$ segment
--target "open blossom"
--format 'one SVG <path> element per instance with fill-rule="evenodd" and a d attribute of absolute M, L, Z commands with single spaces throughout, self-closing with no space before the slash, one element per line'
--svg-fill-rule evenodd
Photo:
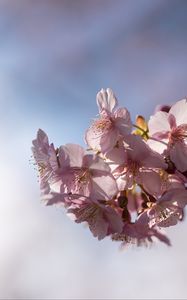
<path fill-rule="evenodd" d="M 186 99 L 182 99 L 184 100 L 179 101 L 172 106 L 168 112 L 162 111 L 158 111 L 155 115 L 151 116 L 149 123 L 148 122 L 150 136 L 159 141 L 165 142 L 161 143 L 154 141 L 149 142 L 154 147 L 160 148 L 161 153 L 162 151 L 167 150 L 166 152 L 169 156 L 171 160 L 179 171 L 183 172 L 187 170 L 187 158 L 186 160 L 187 154 L 187 103 Z"/>
<path fill-rule="evenodd" d="M 118 193 L 117 185 L 108 165 L 98 156 L 94 154 L 90 154 L 85 151 L 81 146 L 74 144 L 68 144 L 59 148 L 59 159 L 60 167 L 59 178 L 61 183 L 60 186 L 60 193 L 69 193 L 82 195 L 87 196 L 93 196 L 97 197 L 101 195 L 111 197 Z"/>
<path fill-rule="evenodd" d="M 122 135 L 126 135 L 130 133 L 132 126 L 131 122 L 130 115 L 126 108 L 117 108 L 117 100 L 113 93 L 114 92 L 110 89 L 105 90 L 103 88 L 97 95 L 97 103 L 99 110 L 100 115 L 98 119 L 94 120 L 90 128 L 86 131 L 85 139 L 88 145 L 91 149 L 105 153 L 113 148 L 116 144 L 121 134 Z"/>
<path fill-rule="evenodd" d="M 123 227 L 123 223 L 119 214 L 111 207 L 109 205 L 103 204 L 97 200 L 83 197 L 82 196 L 82 200 L 81 197 L 79 199 L 72 201 L 72 205 L 68 208 L 68 214 L 72 214 L 75 221 L 75 222 L 79 223 L 83 222 L 87 222 L 92 233 L 96 238 L 97 236 L 99 240 L 103 239 L 106 236 L 115 233 L 119 233 L 122 231 Z"/>
<path fill-rule="evenodd" d="M 67 210 L 67 214 L 77 223 L 87 222 L 92 233 L 94 237 L 96 237 L 100 240 L 106 236 L 115 233 L 120 233 L 123 228 L 123 222 L 119 213 L 114 208 L 107 204 L 111 202 L 107 199 L 101 198 L 100 200 L 92 197 L 87 197 L 75 194 L 65 194 L 52 192 L 51 194 L 45 195 L 44 199 L 47 205 L 63 205 Z"/>
<path fill-rule="evenodd" d="M 167 192 L 161 197 L 158 200 L 147 212 L 150 219 L 149 223 L 151 227 L 155 225 L 156 225 L 160 227 L 167 227 L 175 225 L 183 218 L 183 210 L 187 203 L 187 192 L 184 188 L 182 189 L 172 189 Z"/>
<path fill-rule="evenodd" d="M 158 228 L 154 227 L 150 228 L 149 225 L 149 219 L 146 214 L 147 213 L 143 213 L 134 223 L 125 223 L 123 230 L 121 233 L 116 233 L 111 236 L 113 241 L 121 241 L 122 243 L 122 247 L 127 245 L 130 244 L 134 244 L 138 246 L 144 245 L 147 246 L 148 244 L 153 242 L 153 238 L 156 238 L 169 246 L 171 245 L 169 240 Z"/>
<path fill-rule="evenodd" d="M 51 182 L 51 183 L 55 181 L 55 172 L 58 170 L 59 166 L 57 157 L 55 149 L 53 143 L 49 144 L 48 138 L 45 132 L 40 129 L 39 129 L 37 133 L 37 138 L 33 141 L 33 145 L 32 150 L 35 161 L 38 168 L 41 185 L 41 189 L 48 189 L 48 183 Z"/>
<path fill-rule="evenodd" d="M 137 183 L 142 186 L 150 193 L 155 194 L 159 194 L 161 190 L 161 178 L 159 172 L 157 172 L 157 169 L 165 169 L 167 166 L 164 161 L 161 155 L 151 150 L 142 139 L 138 136 L 130 135 L 132 136 L 127 137 L 126 140 L 128 147 L 115 148 L 105 156 L 112 162 L 120 161 L 119 160 L 121 157 L 121 162 L 114 168 L 115 163 L 112 167 L 114 176 L 116 179 L 118 186 L 120 190 L 128 189 L 132 189 L 134 184 Z"/>
<path fill-rule="evenodd" d="M 87 150 L 77 144 L 67 144 L 55 149 L 53 143 L 50 144 L 46 133 L 39 128 L 36 138 L 33 142 L 32 151 L 39 173 L 41 193 L 41 198 L 47 206 L 56 205 L 64 208 L 69 216 L 77 223 L 86 222 L 92 234 L 100 240 L 108 236 L 114 241 L 121 241 L 123 246 L 128 244 L 145 245 L 152 242 L 156 239 L 170 246 L 170 241 L 162 231 L 162 228 L 173 226 L 184 219 L 184 210 L 187 203 L 187 100 L 182 100 L 171 106 L 165 105 L 157 107 L 155 113 L 148 122 L 139 114 L 133 126 L 129 113 L 126 108 L 117 108 L 117 101 L 111 89 L 101 90 L 97 95 L 97 103 L 99 110 L 99 116 L 86 132 L 85 139 L 89 149 Z M 134 125 L 135 131 L 131 130 Z"/>

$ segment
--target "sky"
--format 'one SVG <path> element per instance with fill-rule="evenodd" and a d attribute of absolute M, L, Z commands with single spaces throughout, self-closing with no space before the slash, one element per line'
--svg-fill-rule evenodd
<path fill-rule="evenodd" d="M 95 100 L 96 94 L 100 89 L 109 87 L 113 89 L 121 106 L 127 107 L 133 120 L 139 113 L 148 119 L 158 104 L 171 104 L 187 96 L 187 17 L 187 1 L 183 0 L 67 0 L 37 0 L 0 0 L 0 135 L 1 139 L 0 160 L 0 299 L 177 299 L 185 299 L 187 294 L 186 278 L 187 274 L 187 242 L 186 238 L 187 226 L 186 220 L 177 226 L 166 230 L 172 243 L 172 248 L 158 243 L 148 248 L 129 247 L 121 252 L 120 244 L 107 240 L 97 241 L 85 226 L 73 223 L 66 215 L 64 210 L 56 207 L 46 207 L 41 203 L 38 179 L 31 158 L 31 144 L 36 135 L 38 128 L 42 128 L 56 146 L 70 142 L 77 143 L 84 146 L 84 133 L 91 121 L 98 113 Z"/>

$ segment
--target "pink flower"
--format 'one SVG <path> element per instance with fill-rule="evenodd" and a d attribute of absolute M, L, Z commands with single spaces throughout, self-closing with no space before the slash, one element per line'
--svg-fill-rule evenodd
<path fill-rule="evenodd" d="M 131 122 L 130 115 L 126 108 L 117 108 L 117 100 L 114 95 L 111 89 L 106 90 L 102 89 L 97 95 L 97 104 L 99 108 L 100 117 L 92 123 L 91 127 L 86 131 L 85 139 L 90 148 L 96 151 L 100 151 L 103 153 L 105 153 L 113 148 L 116 144 L 120 136 L 130 134 L 132 126 Z"/>
<path fill-rule="evenodd" d="M 86 222 L 87 222 L 91 231 L 94 236 L 94 237 L 98 237 L 99 240 L 103 239 L 104 237 L 113 233 L 119 233 L 122 231 L 123 227 L 123 223 L 121 219 L 121 217 L 113 208 L 106 204 L 103 204 L 97 200 L 89 198 L 81 197 L 76 200 L 72 200 L 72 204 L 68 209 L 68 214 L 73 214 L 73 217 L 77 223 Z"/>
<path fill-rule="evenodd" d="M 97 200 L 94 198 L 77 195 L 54 193 L 48 194 L 50 195 L 45 195 L 44 199 L 47 205 L 51 205 L 58 204 L 63 205 L 67 209 L 67 213 L 74 221 L 78 223 L 87 222 L 92 233 L 96 237 L 100 240 L 106 236 L 117 232 L 120 233 L 123 228 L 123 222 L 119 213 L 113 208 L 108 205 L 106 200 L 103 197 L 101 200 Z"/>
<path fill-rule="evenodd" d="M 123 231 L 120 233 L 116 233 L 112 235 L 112 240 L 115 241 L 121 241 L 122 243 L 122 247 L 123 247 L 129 244 L 137 244 L 135 245 L 140 246 L 144 245 L 147 246 L 148 244 L 153 242 L 153 238 L 156 238 L 162 242 L 163 242 L 169 246 L 170 242 L 168 238 L 156 228 L 154 227 L 150 228 L 149 225 L 149 219 L 146 213 L 142 213 L 137 220 L 133 223 L 126 223 L 123 228 Z"/>
<path fill-rule="evenodd" d="M 153 204 L 152 208 L 150 208 L 147 212 L 150 219 L 149 224 L 151 227 L 157 225 L 160 227 L 167 227 L 175 225 L 183 218 L 183 210 L 187 203 L 187 191 L 184 189 L 177 188 L 167 191 L 162 197 L 158 199 L 157 203 Z"/>
<path fill-rule="evenodd" d="M 90 149 L 86 151 L 81 146 L 74 144 L 67 144 L 55 149 L 53 144 L 49 143 L 47 135 L 39 128 L 37 136 L 33 143 L 32 149 L 35 161 L 38 168 L 40 180 L 41 196 L 46 205 L 56 205 L 63 206 L 68 214 L 77 223 L 86 222 L 92 234 L 100 240 L 110 235 L 113 241 L 121 241 L 125 245 L 130 243 L 139 245 L 151 242 L 156 238 L 170 246 L 170 241 L 158 228 L 173 226 L 183 220 L 184 209 L 187 204 L 187 99 L 182 100 L 171 106 L 159 106 L 149 122 L 149 131 L 145 119 L 140 115 L 136 120 L 136 130 L 131 133 L 132 125 L 129 112 L 124 108 L 117 108 L 117 101 L 111 89 L 102 90 L 97 95 L 97 103 L 99 110 L 99 118 L 95 120 L 87 131 L 85 138 Z"/>
<path fill-rule="evenodd" d="M 186 160 L 187 154 L 187 103 L 186 99 L 182 99 L 184 100 L 179 101 L 173 105 L 170 109 L 168 113 L 163 111 L 158 111 L 155 115 L 150 118 L 148 125 L 151 138 L 155 138 L 160 141 L 166 143 L 166 145 L 159 143 L 161 142 L 150 141 L 150 146 L 154 147 L 155 151 L 156 149 L 161 153 L 167 149 L 168 155 L 169 153 L 170 158 L 176 167 L 179 171 L 183 172 L 187 170 L 187 158 Z"/>
<path fill-rule="evenodd" d="M 157 195 L 161 193 L 161 178 L 158 170 L 163 169 L 167 167 L 161 155 L 151 150 L 143 140 L 138 136 L 131 135 L 126 138 L 126 140 L 128 147 L 121 146 L 110 151 L 106 156 L 111 166 L 112 172 L 115 178 L 118 185 L 119 190 L 131 189 L 134 185 L 136 183 L 143 186 L 149 194 Z M 119 165 L 114 164 L 117 162 Z"/>
<path fill-rule="evenodd" d="M 49 144 L 48 138 L 44 131 L 43 132 L 40 128 L 37 133 L 37 138 L 32 142 L 33 144 L 32 150 L 35 161 L 38 168 L 41 184 L 41 189 L 49 189 L 49 182 L 55 182 L 56 178 L 56 173 L 59 168 L 58 158 L 57 157 L 55 149 L 53 144 Z"/>
<path fill-rule="evenodd" d="M 84 150 L 81 146 L 73 144 L 68 144 L 59 148 L 59 159 L 60 167 L 59 178 L 61 181 L 61 186 L 60 193 L 66 193 L 77 194 L 87 196 L 96 197 L 96 198 L 101 196 L 110 198 L 118 193 L 117 185 L 108 165 L 98 156 L 94 154 L 90 154 Z"/>

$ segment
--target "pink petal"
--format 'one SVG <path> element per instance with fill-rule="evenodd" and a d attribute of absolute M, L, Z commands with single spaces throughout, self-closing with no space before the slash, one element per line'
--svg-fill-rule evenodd
<path fill-rule="evenodd" d="M 103 239 L 107 234 L 108 232 L 108 227 L 109 227 L 107 219 L 103 217 L 104 209 L 97 204 L 97 200 L 96 202 L 92 202 L 89 198 L 87 198 L 79 204 L 73 203 L 68 210 L 68 215 L 74 215 L 74 221 L 78 223 L 87 222 L 91 231 L 94 236 L 94 237 L 98 237 L 99 240 Z"/>
<path fill-rule="evenodd" d="M 167 166 L 164 161 L 161 155 L 155 152 L 153 152 L 151 148 L 142 140 L 140 136 L 130 135 L 131 136 L 127 136 L 125 140 L 128 144 L 131 150 L 127 149 L 128 156 L 134 161 L 139 162 L 141 166 L 151 168 L 166 168 Z"/>
<path fill-rule="evenodd" d="M 104 154 L 111 150 L 115 146 L 117 142 L 119 137 L 118 134 L 117 130 L 115 129 L 113 129 L 109 131 L 108 134 L 103 135 L 100 142 L 101 152 Z"/>
<path fill-rule="evenodd" d="M 107 90 L 102 89 L 97 95 L 96 99 L 98 107 L 99 107 L 99 112 L 102 113 L 103 111 L 107 111 L 111 113 L 112 113 L 117 105 L 117 100 L 112 90 L 108 88 Z"/>
<path fill-rule="evenodd" d="M 33 141 L 33 144 L 38 146 L 49 145 L 49 143 L 48 138 L 46 134 L 43 130 L 39 129 L 37 133 L 37 137 L 36 140 Z"/>
<path fill-rule="evenodd" d="M 114 209 L 109 206 L 105 207 L 104 211 L 104 215 L 107 220 L 109 224 L 109 234 L 119 232 L 117 233 L 121 233 L 123 228 L 124 223 L 123 222 L 120 216 Z"/>
<path fill-rule="evenodd" d="M 95 198 L 99 198 L 104 197 L 102 198 L 110 199 L 118 193 L 117 185 L 115 180 L 113 176 L 111 175 L 103 175 L 103 173 L 98 171 L 95 175 L 97 175 L 98 176 L 93 176 L 91 180 L 92 184 L 92 196 Z"/>
<path fill-rule="evenodd" d="M 34 147 L 32 147 L 32 149 L 34 153 L 35 155 L 36 153 L 36 157 L 41 155 L 42 156 L 48 155 L 49 143 L 48 138 L 46 134 L 43 130 L 39 129 L 37 133 L 37 135 L 36 139 L 32 141 Z M 38 158 L 39 160 L 39 157 Z"/>
<path fill-rule="evenodd" d="M 98 240 L 102 240 L 105 236 L 106 237 L 108 230 L 108 223 L 103 217 L 102 212 L 101 212 L 99 213 L 98 213 L 96 217 L 94 222 L 89 226 L 91 231 L 93 235 L 93 236 L 98 238 Z"/>
<path fill-rule="evenodd" d="M 166 132 L 170 131 L 170 125 L 168 121 L 168 113 L 162 111 L 158 111 L 155 115 L 151 116 L 149 121 L 148 124 L 149 132 L 150 136 L 154 135 L 156 133 L 161 132 Z"/>
<path fill-rule="evenodd" d="M 71 170 L 68 170 L 61 175 L 61 193 L 69 193 L 82 195 L 87 196 L 89 196 L 91 192 L 91 183 L 89 179 L 89 181 L 85 183 L 78 180 L 77 181 L 77 177 L 79 174 L 73 170 L 69 169 Z"/>
<path fill-rule="evenodd" d="M 182 124 L 186 124 L 187 122 L 187 100 L 185 99 L 183 99 L 179 101 L 174 104 L 171 108 L 169 112 L 169 114 L 171 114 L 175 117 L 177 126 L 181 125 Z"/>
<path fill-rule="evenodd" d="M 108 162 L 110 166 L 115 165 L 115 166 L 124 164 L 127 160 L 127 154 L 125 148 L 123 144 L 123 142 L 119 142 L 118 145 L 119 146 L 114 147 L 112 150 L 108 151 L 106 155 L 105 156 L 107 159 L 107 164 Z"/>
<path fill-rule="evenodd" d="M 150 139 L 147 141 L 147 145 L 154 151 L 160 154 L 164 154 L 162 153 L 167 149 L 167 145 L 164 144 L 159 141 L 155 141 L 155 140 Z M 165 142 L 167 142 L 167 140 L 162 140 Z"/>
<path fill-rule="evenodd" d="M 157 172 L 150 170 L 142 170 L 140 173 L 138 182 L 141 183 L 145 189 L 148 193 L 154 196 L 158 196 L 161 194 L 162 182 L 162 181 L 159 174 Z"/>
<path fill-rule="evenodd" d="M 143 167 L 152 168 L 160 168 L 165 169 L 167 168 L 167 164 L 165 162 L 163 158 L 160 154 L 156 153 L 157 152 L 150 151 L 149 155 L 146 158 L 142 160 L 141 164 Z"/>
<path fill-rule="evenodd" d="M 117 142 L 118 138 L 117 130 L 114 128 L 112 128 L 109 130 L 104 131 L 99 133 L 93 130 L 93 127 L 90 127 L 86 132 L 85 138 L 86 142 L 90 148 L 96 151 L 102 151 L 100 152 L 105 153 L 107 152 L 113 148 Z"/>
<path fill-rule="evenodd" d="M 140 136 L 134 135 L 128 135 L 127 137 L 126 135 L 125 142 L 129 145 L 129 149 L 127 149 L 127 152 L 130 159 L 132 159 L 132 161 L 142 162 L 143 160 L 147 158 L 148 154 L 149 156 L 151 152 L 152 151 L 142 139 Z"/>
<path fill-rule="evenodd" d="M 181 208 L 184 208 L 187 204 L 187 190 L 186 190 L 183 188 L 175 188 L 170 190 L 161 197 L 158 201 L 160 203 L 168 202 L 170 204 L 175 205 Z"/>
<path fill-rule="evenodd" d="M 102 158 L 97 155 L 96 155 L 90 154 L 92 155 L 85 155 L 83 162 L 84 167 L 89 168 L 91 171 L 93 175 L 93 172 L 96 172 L 94 173 L 95 175 L 97 171 L 101 171 L 110 173 L 110 168 L 106 162 L 105 164 L 105 162 Z"/>
<path fill-rule="evenodd" d="M 52 143 L 49 147 L 48 154 L 49 152 L 49 162 L 51 166 L 51 168 L 55 171 L 57 171 L 58 170 L 60 166 L 58 164 L 56 152 L 53 144 Z"/>
<path fill-rule="evenodd" d="M 168 119 L 169 125 L 170 123 L 170 128 L 172 129 L 177 127 L 176 120 L 175 116 L 171 114 L 169 114 Z"/>
<path fill-rule="evenodd" d="M 93 130 L 93 126 L 92 126 L 86 130 L 85 135 L 85 141 L 88 146 L 93 150 L 96 151 L 100 151 L 101 149 L 101 145 L 100 147 L 101 141 L 101 134 L 99 134 Z"/>
<path fill-rule="evenodd" d="M 179 142 L 177 142 L 169 149 L 170 157 L 171 159 L 179 171 L 184 172 L 187 170 L 187 145 L 183 143 Z"/>
<path fill-rule="evenodd" d="M 120 108 L 116 110 L 115 115 L 115 127 L 118 128 L 119 131 L 121 135 L 125 135 L 130 134 L 132 128 L 132 124 L 130 116 L 130 114 L 126 108 Z"/>
<path fill-rule="evenodd" d="M 76 144 L 66 144 L 65 146 L 61 146 L 59 149 L 59 159 L 60 163 L 63 168 L 70 167 L 82 167 L 83 162 L 83 158 L 85 153 L 84 149 L 80 146 Z"/>
<path fill-rule="evenodd" d="M 171 243 L 167 236 L 165 235 L 161 232 L 157 230 L 154 230 L 154 236 L 159 240 L 169 246 L 171 246 Z"/>
<path fill-rule="evenodd" d="M 179 222 L 180 218 L 180 214 L 176 212 L 176 213 L 171 214 L 168 218 L 164 220 L 159 222 L 157 225 L 160 227 L 167 227 L 174 226 Z"/>
<path fill-rule="evenodd" d="M 127 182 L 127 177 L 125 176 L 122 177 L 120 176 L 116 178 L 117 188 L 118 186 L 119 191 L 124 191 L 126 189 L 131 188 L 133 184 L 133 180 L 131 176 L 131 180 L 132 179 L 130 183 L 129 177 Z"/>
<path fill-rule="evenodd" d="M 68 194 L 64 194 L 53 192 L 43 195 L 42 199 L 46 204 L 46 205 L 50 206 L 48 205 L 65 205 L 66 199 L 68 196 Z"/>

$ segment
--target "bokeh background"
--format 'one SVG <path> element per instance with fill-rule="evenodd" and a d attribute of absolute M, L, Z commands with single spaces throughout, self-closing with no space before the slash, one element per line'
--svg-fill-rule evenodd
<path fill-rule="evenodd" d="M 97 113 L 95 94 L 102 88 L 112 87 L 115 92 L 121 105 L 129 108 L 133 120 L 137 114 L 143 114 L 147 119 L 157 104 L 173 102 L 187 96 L 187 1 L 183 0 L 89 0 L 45 0 L 0 0 L 0 172 L 0 299 L 165 299 L 187 299 L 187 221 L 167 231 L 173 245 L 171 248 L 161 244 L 156 244 L 150 248 L 130 248 L 123 251 L 119 251 L 119 244 L 112 242 L 108 239 L 98 242 L 84 226 L 75 224 L 66 216 L 63 210 L 53 207 L 45 207 L 40 201 L 40 194 L 36 171 L 29 161 L 31 153 L 31 142 L 38 128 L 45 130 L 56 146 L 69 142 L 79 143 L 84 146 L 83 135 L 91 120 Z"/>

